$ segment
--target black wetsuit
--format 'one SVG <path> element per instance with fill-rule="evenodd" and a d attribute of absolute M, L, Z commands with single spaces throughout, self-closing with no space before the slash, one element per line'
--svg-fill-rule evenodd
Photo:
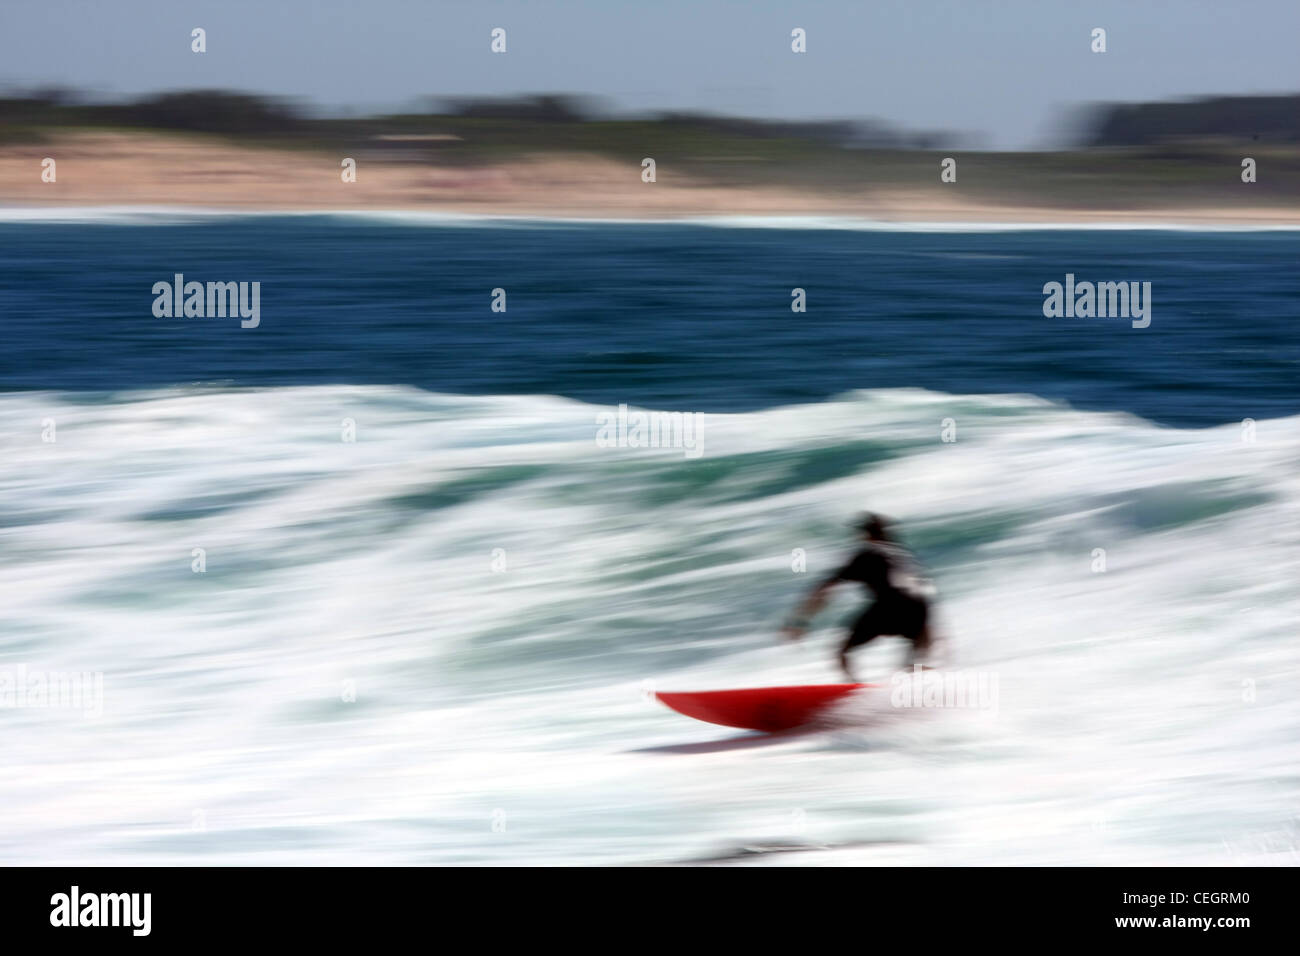
<path fill-rule="evenodd" d="M 929 614 L 929 604 L 922 590 L 926 584 L 914 575 L 907 552 L 894 544 L 872 544 L 867 546 L 831 577 L 830 582 L 849 581 L 862 583 L 876 599 L 857 619 L 844 646 L 845 650 L 862 645 L 880 635 L 897 635 L 916 642 L 925 635 Z"/>

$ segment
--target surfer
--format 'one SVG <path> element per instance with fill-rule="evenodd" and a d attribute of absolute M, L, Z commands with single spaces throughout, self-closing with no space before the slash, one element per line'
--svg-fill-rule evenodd
<path fill-rule="evenodd" d="M 849 681 L 855 682 L 848 660 L 848 652 L 882 635 L 898 635 L 912 643 L 905 667 L 909 669 L 915 664 L 924 664 L 932 645 L 930 600 L 934 592 L 932 585 L 920 574 L 912 557 L 893 537 L 888 521 L 878 514 L 866 513 L 853 525 L 863 538 L 863 546 L 846 564 L 820 583 L 796 609 L 782 632 L 795 641 L 803 636 L 812 618 L 825 604 L 833 587 L 842 582 L 858 582 L 871 592 L 875 599 L 857 619 L 839 651 L 839 664 Z"/>

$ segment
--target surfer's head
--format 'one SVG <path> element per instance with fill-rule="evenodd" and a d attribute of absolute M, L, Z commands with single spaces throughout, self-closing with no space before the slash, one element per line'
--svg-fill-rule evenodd
<path fill-rule="evenodd" d="M 863 514 L 855 521 L 854 526 L 864 538 L 874 541 L 891 541 L 890 522 L 879 514 L 868 512 Z"/>

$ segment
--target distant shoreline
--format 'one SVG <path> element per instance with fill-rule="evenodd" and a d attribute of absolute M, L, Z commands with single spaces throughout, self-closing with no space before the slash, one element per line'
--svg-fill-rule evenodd
<path fill-rule="evenodd" d="M 252 147 L 213 137 L 150 133 L 82 130 L 63 132 L 39 142 L 0 142 L 0 218 L 9 221 L 48 221 L 80 215 L 197 216 L 225 213 L 331 213 L 456 220 L 501 219 L 582 222 L 694 222 L 707 225 L 764 225 L 811 228 L 904 229 L 1163 228 L 1300 229 L 1300 204 L 1288 196 L 1274 206 L 1252 198 L 1253 185 L 1240 185 L 1241 205 L 1215 198 L 1120 208 L 1110 194 L 1134 195 L 1100 170 L 1090 184 L 1099 201 L 1092 205 L 1073 193 L 1070 203 L 1045 201 L 1041 183 L 1037 192 L 990 191 L 973 159 L 965 171 L 958 151 L 959 183 L 939 184 L 934 157 L 889 155 L 873 181 L 830 186 L 806 179 L 794 183 L 771 175 L 763 181 L 685 175 L 669 162 L 659 162 L 656 183 L 642 182 L 639 158 L 622 163 L 606 155 L 546 152 L 470 167 L 356 154 L 357 181 L 344 184 L 340 175 L 343 153 Z M 43 159 L 56 160 L 56 182 L 41 182 Z M 1129 160 L 1122 170 L 1143 168 Z"/>
<path fill-rule="evenodd" d="M 1240 233 L 1300 231 L 1300 220 L 1284 222 L 1234 221 L 1226 218 L 1188 219 L 1184 221 L 1134 220 L 1047 221 L 971 220 L 877 220 L 835 216 L 729 215 L 644 218 L 464 212 L 417 208 L 334 209 L 330 208 L 190 207 L 98 205 L 87 206 L 41 204 L 37 205 L 0 205 L 0 224 L 40 223 L 45 224 L 170 225 L 223 219 L 289 216 L 325 216 L 361 220 L 370 219 L 395 225 L 466 226 L 503 224 L 572 225 L 675 225 L 721 228 L 968 233 L 1034 231 L 1172 231 Z"/>

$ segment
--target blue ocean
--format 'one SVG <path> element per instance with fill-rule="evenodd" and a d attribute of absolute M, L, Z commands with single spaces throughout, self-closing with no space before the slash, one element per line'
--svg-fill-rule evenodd
<path fill-rule="evenodd" d="M 1300 231 L 895 227 L 829 222 L 599 223 L 377 215 L 242 215 L 161 213 L 10 215 L 0 220 L 0 706 L 11 772 L 0 794 L 0 861 L 58 864 L 600 864 L 710 862 L 857 864 L 1295 864 L 1300 657 Z M 996 707 L 914 714 L 856 702 L 830 730 L 785 738 L 750 738 L 667 711 L 649 691 L 835 682 L 833 644 L 863 598 L 845 588 L 802 644 L 782 642 L 780 624 L 812 582 L 838 566 L 853 545 L 846 523 L 866 508 L 889 514 L 934 581 L 950 667 L 996 677 Z M 231 316 L 156 317 L 154 285 L 184 281 L 260 283 L 258 326 Z M 1044 316 L 1045 283 L 1150 282 L 1150 319 Z M 598 442 L 598 420 L 617 409 L 698 416 L 699 450 Z M 859 652 L 859 674 L 884 681 L 901 658 L 900 642 L 884 638 Z M 54 699 L 59 674 L 97 675 L 77 703 Z"/>
<path fill-rule="evenodd" d="M 289 217 L 212 217 L 209 221 L 151 225 L 0 223 L 1 279 L 8 333 L 0 380 L 5 389 L 113 391 L 185 386 L 252 387 L 400 385 L 445 395 L 556 395 L 596 404 L 618 402 L 705 412 L 742 412 L 825 400 L 857 390 L 915 388 L 951 394 L 1030 394 L 1089 410 L 1123 411 L 1166 425 L 1192 427 L 1293 415 L 1300 409 L 1300 337 L 1294 330 L 1300 286 L 1300 236 L 1296 232 L 1062 231 L 923 232 L 648 225 L 463 222 L 454 225 L 309 215 Z M 176 274 L 197 281 L 261 281 L 264 326 L 241 336 L 225 321 L 153 321 L 151 286 Z M 1070 273 L 1082 281 L 1151 281 L 1154 324 L 1139 331 L 1123 320 L 1044 320 L 1042 286 Z M 791 313 L 793 288 L 806 290 L 806 312 Z M 495 288 L 506 290 L 506 311 L 491 311 Z"/>

